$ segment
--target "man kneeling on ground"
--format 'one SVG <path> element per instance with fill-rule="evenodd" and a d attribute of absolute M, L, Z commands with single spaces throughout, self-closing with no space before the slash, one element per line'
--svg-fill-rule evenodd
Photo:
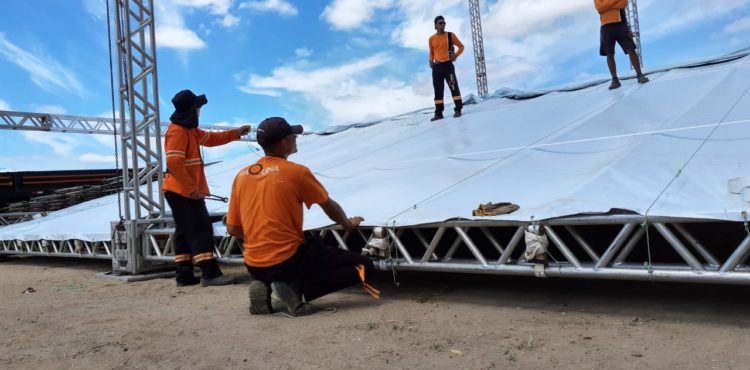
<path fill-rule="evenodd" d="M 361 282 L 368 292 L 378 292 L 364 281 L 374 268 L 371 260 L 355 253 L 324 245 L 319 238 L 311 237 L 305 238 L 303 231 L 303 204 L 309 208 L 318 203 L 329 218 L 349 231 L 357 228 L 364 219 L 360 216 L 348 218 L 339 204 L 329 197 L 326 190 L 307 167 L 288 161 L 288 156 L 297 152 L 296 137 L 304 131 L 301 125 L 290 126 L 282 117 L 272 117 L 264 120 L 257 128 L 257 140 L 265 152 L 265 156 L 239 172 L 233 183 L 226 222 L 228 234 L 243 240 L 243 253 L 245 265 L 253 280 L 249 288 L 250 310 L 251 314 L 266 314 L 274 312 L 271 306 L 271 288 L 291 315 L 298 316 L 314 313 L 316 309 L 307 302 Z"/>

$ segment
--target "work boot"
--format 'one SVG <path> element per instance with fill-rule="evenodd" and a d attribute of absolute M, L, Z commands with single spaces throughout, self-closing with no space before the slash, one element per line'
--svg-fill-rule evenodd
<path fill-rule="evenodd" d="M 437 114 L 433 116 L 430 120 L 431 121 L 435 121 L 440 120 L 444 118 L 442 114 Z"/>
<path fill-rule="evenodd" d="M 180 277 L 176 279 L 176 286 L 179 287 L 183 287 L 195 285 L 201 282 L 201 279 L 198 278 L 194 276 L 186 276 L 184 277 Z"/>
<path fill-rule="evenodd" d="M 613 79 L 611 85 L 609 86 L 609 90 L 613 90 L 618 88 L 621 87 L 621 83 L 620 83 L 619 79 Z"/>
<path fill-rule="evenodd" d="M 214 286 L 221 286 L 234 284 L 237 280 L 233 277 L 224 275 L 220 275 L 212 278 L 203 277 L 201 280 L 201 284 L 203 287 Z"/>
<path fill-rule="evenodd" d="M 273 312 L 271 304 L 271 291 L 268 285 L 261 281 L 257 280 L 253 280 L 250 284 L 249 289 L 249 312 L 252 314 L 269 314 Z"/>
<path fill-rule="evenodd" d="M 461 111 L 455 111 L 453 116 L 454 118 L 458 118 L 462 116 L 462 115 Z"/>
<path fill-rule="evenodd" d="M 643 84 L 649 82 L 650 80 L 644 75 L 642 74 L 637 77 L 637 80 L 639 84 Z"/>
<path fill-rule="evenodd" d="M 271 286 L 286 310 L 288 314 L 295 317 L 309 315 L 318 311 L 316 307 L 303 301 L 301 290 L 296 282 L 284 282 L 280 281 L 278 282 L 272 282 Z"/>

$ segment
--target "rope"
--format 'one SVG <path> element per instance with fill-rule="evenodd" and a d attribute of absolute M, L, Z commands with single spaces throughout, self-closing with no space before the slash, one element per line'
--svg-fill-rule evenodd
<path fill-rule="evenodd" d="M 113 56 L 112 49 L 111 22 L 109 0 L 105 0 L 106 7 L 107 23 L 108 44 L 109 58 L 110 85 L 111 95 L 112 120 L 113 124 L 113 135 L 116 169 L 119 170 L 119 157 L 117 133 L 117 124 L 115 114 L 115 109 L 114 84 L 112 56 Z M 119 225 L 121 225 L 124 219 L 122 213 L 122 204 L 121 195 L 117 194 L 118 211 L 119 221 L 120 219 Z M 123 179 L 122 186 L 126 185 Z"/>

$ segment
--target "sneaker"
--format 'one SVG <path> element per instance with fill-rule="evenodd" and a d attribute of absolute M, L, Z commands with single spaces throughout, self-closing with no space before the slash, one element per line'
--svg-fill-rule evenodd
<path fill-rule="evenodd" d="M 268 285 L 258 280 L 254 280 L 250 283 L 249 290 L 249 312 L 252 314 L 269 314 L 273 312 L 271 304 L 271 291 Z"/>
<path fill-rule="evenodd" d="M 609 87 L 609 90 L 613 90 L 618 88 L 621 87 L 621 83 L 620 83 L 619 79 L 614 79 Z"/>
<path fill-rule="evenodd" d="M 648 82 L 650 81 L 645 75 L 641 75 L 637 77 L 637 80 L 639 84 L 643 84 Z"/>
<path fill-rule="evenodd" d="M 203 287 L 214 286 L 221 286 L 234 284 L 237 280 L 233 277 L 224 275 L 222 275 L 212 278 L 205 278 L 205 277 L 201 279 L 201 284 Z"/>
<path fill-rule="evenodd" d="M 278 281 L 280 282 L 272 282 L 271 287 L 278 297 L 286 311 L 295 317 L 297 311 L 304 305 L 302 298 L 302 294 L 296 283 Z"/>
<path fill-rule="evenodd" d="M 442 115 L 437 115 L 436 113 L 436 115 L 432 117 L 430 121 L 435 121 L 440 120 L 444 118 Z"/>
<path fill-rule="evenodd" d="M 183 287 L 195 285 L 201 282 L 201 279 L 198 278 L 194 276 L 189 276 L 191 277 L 185 277 L 178 280 L 176 280 L 176 286 L 179 287 Z"/>
<path fill-rule="evenodd" d="M 462 115 L 461 111 L 455 111 L 453 116 L 454 118 L 458 118 L 462 116 Z"/>

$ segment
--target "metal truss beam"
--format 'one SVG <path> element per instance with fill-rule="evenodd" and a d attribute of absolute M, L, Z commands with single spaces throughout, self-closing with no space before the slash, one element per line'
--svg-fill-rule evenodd
<path fill-rule="evenodd" d="M 475 61 L 477 91 L 479 96 L 484 96 L 488 94 L 487 74 L 486 70 L 485 57 L 483 43 L 483 37 L 479 4 L 479 0 L 469 0 L 470 21 L 471 23 L 473 48 Z"/>
<path fill-rule="evenodd" d="M 543 221 L 542 226 L 550 240 L 547 250 L 548 264 L 542 267 L 542 277 L 635 280 L 750 285 L 750 267 L 746 263 L 750 250 L 750 238 L 741 223 L 675 218 L 650 218 L 646 227 L 642 216 L 605 216 L 601 217 L 580 217 Z M 523 260 L 524 250 L 523 235 L 528 223 L 504 222 L 456 221 L 436 224 L 390 229 L 381 232 L 367 227 L 352 233 L 333 228 L 318 230 L 328 243 L 353 251 L 365 250 L 374 260 L 377 267 L 384 270 L 422 271 L 529 276 L 541 276 L 535 269 L 540 267 Z M 35 255 L 88 258 L 114 258 L 110 242 L 89 242 L 77 240 L 37 241 L 0 241 L 0 255 Z M 143 261 L 164 266 L 174 259 L 174 230 L 169 219 L 138 221 L 140 251 Z M 215 252 L 221 262 L 242 265 L 242 246 L 232 236 L 216 236 Z M 722 228 L 721 236 L 727 239 L 716 242 L 716 234 L 707 235 L 705 230 Z M 701 240 L 711 240 L 715 245 L 705 245 Z"/>
<path fill-rule="evenodd" d="M 640 28 L 639 22 L 637 0 L 630 0 L 626 9 L 626 13 L 628 24 L 633 35 L 634 41 L 636 45 L 636 50 L 639 57 L 639 62 L 641 67 L 643 67 L 643 51 L 641 47 Z"/>
<path fill-rule="evenodd" d="M 104 135 L 112 135 L 116 133 L 117 129 L 120 125 L 120 119 L 112 120 L 111 118 L 40 113 L 5 111 L 0 110 L 0 129 L 26 131 L 36 131 L 66 133 L 99 134 Z M 233 127 L 209 125 L 201 125 L 201 129 L 212 132 L 221 132 L 235 128 Z M 168 126 L 169 122 L 161 122 L 160 127 L 160 136 L 163 136 Z M 254 139 L 248 138 L 243 138 L 242 141 L 255 141 Z"/>

